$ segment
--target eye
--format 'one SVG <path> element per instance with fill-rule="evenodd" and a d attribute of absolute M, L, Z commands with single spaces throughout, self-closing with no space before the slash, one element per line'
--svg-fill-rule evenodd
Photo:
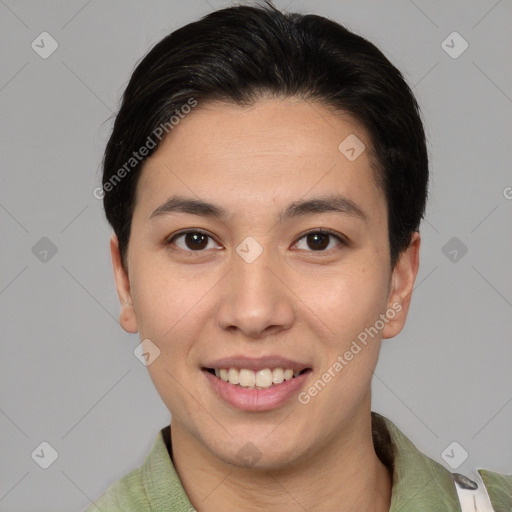
<path fill-rule="evenodd" d="M 310 248 L 315 252 L 324 252 L 334 247 L 328 247 L 331 245 L 329 239 L 330 237 L 335 239 L 340 243 L 337 245 L 345 245 L 346 243 L 344 239 L 339 235 L 329 230 L 320 229 L 318 230 L 309 232 L 302 236 L 296 244 L 296 246 L 299 246 L 300 241 L 305 239 L 306 246 Z M 308 250 L 307 248 L 301 247 L 297 248 L 304 250 Z"/>
<path fill-rule="evenodd" d="M 181 250 L 191 252 L 202 252 L 207 249 L 211 249 L 215 248 L 216 243 L 208 233 L 201 230 L 195 229 L 193 230 L 183 231 L 174 235 L 165 242 L 169 245 L 174 244 Z M 334 247 L 330 242 L 334 239 L 338 242 L 338 246 L 346 244 L 345 240 L 339 235 L 329 230 L 320 229 L 304 234 L 294 246 L 302 250 L 312 250 L 309 252 L 326 252 Z M 305 240 L 306 247 L 300 247 L 300 241 Z"/>
<path fill-rule="evenodd" d="M 204 231 L 195 229 L 193 230 L 184 231 L 173 236 L 167 240 L 167 244 L 174 244 L 180 249 L 186 251 L 201 252 L 205 249 L 215 248 L 209 242 L 209 240 L 213 241 L 213 238 Z M 182 239 L 181 245 L 177 241 Z"/>

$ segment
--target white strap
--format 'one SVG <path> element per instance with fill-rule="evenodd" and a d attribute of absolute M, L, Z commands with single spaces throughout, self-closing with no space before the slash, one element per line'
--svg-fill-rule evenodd
<path fill-rule="evenodd" d="M 484 484 L 479 474 L 475 473 L 478 477 L 473 481 L 468 479 L 462 475 L 455 475 L 454 480 L 460 503 L 462 512 L 494 512 L 490 499 Z M 475 486 L 477 485 L 476 489 L 470 488 Z"/>

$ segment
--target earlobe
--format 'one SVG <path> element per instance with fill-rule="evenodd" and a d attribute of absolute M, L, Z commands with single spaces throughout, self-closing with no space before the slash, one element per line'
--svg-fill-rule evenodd
<path fill-rule="evenodd" d="M 387 313 L 388 321 L 385 326 L 382 333 L 382 338 L 391 338 L 397 335 L 404 327 L 411 302 L 413 289 L 419 266 L 419 254 L 421 239 L 418 232 L 414 232 L 411 237 L 411 241 L 407 249 L 401 253 L 400 257 L 393 270 L 390 293 L 388 300 L 388 309 Z"/>
<path fill-rule="evenodd" d="M 128 333 L 138 333 L 138 327 L 132 299 L 128 272 L 123 266 L 119 249 L 118 237 L 114 234 L 111 238 L 110 243 L 111 255 L 115 281 L 118 295 L 121 306 L 119 321 L 122 328 Z"/>

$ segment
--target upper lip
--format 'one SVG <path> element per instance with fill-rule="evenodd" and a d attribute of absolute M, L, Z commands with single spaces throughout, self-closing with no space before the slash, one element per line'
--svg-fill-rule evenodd
<path fill-rule="evenodd" d="M 256 371 L 267 368 L 272 369 L 276 368 L 291 369 L 295 371 L 300 371 L 311 367 L 308 364 L 282 357 L 269 355 L 264 357 L 254 358 L 245 356 L 225 357 L 208 362 L 202 367 L 208 369 L 220 369 L 224 368 L 249 369 Z"/>

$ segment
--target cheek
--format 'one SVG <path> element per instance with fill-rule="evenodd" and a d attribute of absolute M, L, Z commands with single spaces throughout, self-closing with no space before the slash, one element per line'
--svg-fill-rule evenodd
<path fill-rule="evenodd" d="M 189 322 L 191 317 L 196 316 L 201 309 L 201 301 L 205 294 L 205 283 L 200 279 L 191 279 L 181 275 L 176 269 L 170 269 L 168 265 L 163 265 L 154 260 L 145 265 L 143 261 L 137 261 L 138 265 L 134 265 L 134 278 L 131 283 L 133 302 L 141 337 L 155 338 L 155 342 L 164 344 L 175 336 Z"/>
<path fill-rule="evenodd" d="M 319 279 L 308 280 L 302 287 L 303 296 L 309 298 L 304 301 L 316 315 L 319 320 L 325 324 L 329 337 L 345 341 L 354 337 L 360 332 L 374 323 L 380 314 L 384 312 L 387 302 L 388 277 L 382 266 L 374 263 L 366 265 L 359 263 L 349 265 Z"/>
<path fill-rule="evenodd" d="M 134 303 L 141 339 L 149 339 L 158 347 L 159 355 L 147 368 L 151 379 L 156 389 L 166 406 L 180 417 L 190 415 L 191 411 L 185 412 L 190 406 L 183 397 L 183 388 L 190 388 L 191 378 L 197 369 L 190 366 L 190 354 L 195 342 L 200 338 L 199 334 L 204 318 L 208 318 L 206 310 L 208 303 L 201 280 L 184 279 L 177 273 L 169 272 L 168 268 L 156 265 L 149 266 L 152 270 L 141 273 L 144 277 L 134 281 Z"/>
<path fill-rule="evenodd" d="M 190 275 L 183 276 L 179 269 L 169 270 L 169 264 L 160 264 L 154 260 L 151 265 L 144 266 L 145 271 L 139 273 L 133 283 L 134 291 L 134 305 L 141 339 L 150 339 L 159 350 L 159 357 L 147 368 L 154 385 L 162 399 L 169 409 L 178 413 L 189 407 L 194 407 L 183 396 L 183 388 L 192 389 L 199 368 L 193 364 L 197 359 L 197 352 L 202 345 L 198 342 L 205 338 L 204 331 L 208 332 L 207 323 L 213 318 L 211 313 L 215 291 L 214 284 L 220 277 L 206 274 L 191 280 Z"/>

